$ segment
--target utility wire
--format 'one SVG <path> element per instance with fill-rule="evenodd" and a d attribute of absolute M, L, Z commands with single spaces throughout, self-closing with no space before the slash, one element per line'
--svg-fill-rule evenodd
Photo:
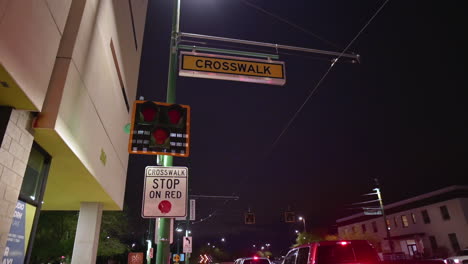
<path fill-rule="evenodd" d="M 307 34 L 311 35 L 316 38 L 338 49 L 341 49 L 341 47 L 333 42 L 329 41 L 322 37 L 306 29 L 283 18 L 264 9 L 250 2 L 245 0 L 241 0 L 241 2 L 265 14 L 273 17 L 280 21 L 285 23 Z"/>
<path fill-rule="evenodd" d="M 272 146 L 270 150 L 271 151 L 273 150 L 275 146 L 287 130 L 304 107 L 311 97 L 318 89 L 336 63 L 343 55 L 356 40 L 373 20 L 383 8 L 389 1 L 390 0 L 386 0 L 374 14 L 362 28 L 343 50 L 337 58 L 333 60 L 330 66 L 313 89 L 311 91 L 302 104 L 289 121 L 278 137 L 277 137 Z"/>
<path fill-rule="evenodd" d="M 316 85 L 309 94 L 303 103 L 290 120 L 286 126 L 281 133 L 274 142 L 270 150 L 271 152 L 275 146 L 282 136 L 286 131 L 309 100 L 314 93 L 319 87 L 336 63 L 363 32 L 383 8 L 390 0 L 386 0 L 362 28 L 357 34 L 343 50 L 338 57 L 334 59 L 327 70 Z M 207 216 L 197 221 L 192 222 L 192 225 L 200 223 L 205 221 L 211 218 L 216 215 L 216 213 L 221 209 L 219 207 L 213 211 Z M 241 187 L 248 178 L 248 174 L 245 174 L 240 184 Z M 221 207 L 225 207 L 230 200 L 225 200 Z M 244 0 L 240 0 L 247 4 L 251 4 Z M 237 194 L 236 190 L 232 194 L 233 196 Z M 262 10 L 262 12 L 267 12 L 265 11 Z"/>

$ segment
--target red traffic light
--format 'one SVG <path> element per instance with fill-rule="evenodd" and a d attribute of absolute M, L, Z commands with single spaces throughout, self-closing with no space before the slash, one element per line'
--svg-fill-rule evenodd
<path fill-rule="evenodd" d="M 161 145 L 165 144 L 166 142 L 169 137 L 169 133 L 167 129 L 161 128 L 156 128 L 152 133 L 153 138 L 156 144 Z"/>
<path fill-rule="evenodd" d="M 249 213 L 245 213 L 245 224 L 255 224 L 255 217 L 254 213 L 248 212 Z"/>
<path fill-rule="evenodd" d="M 133 111 L 128 150 L 130 154 L 161 155 L 167 155 L 185 157 L 189 157 L 190 129 L 190 107 L 186 105 L 171 104 L 151 101 L 135 101 Z"/>

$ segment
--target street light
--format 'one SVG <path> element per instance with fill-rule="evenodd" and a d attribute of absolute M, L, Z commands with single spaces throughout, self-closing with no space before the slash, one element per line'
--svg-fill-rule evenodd
<path fill-rule="evenodd" d="M 221 238 L 221 241 L 224 242 L 225 242 L 225 238 Z"/>
<path fill-rule="evenodd" d="M 184 231 L 180 228 L 177 228 L 176 230 L 177 232 L 181 232 Z"/>
<path fill-rule="evenodd" d="M 303 222 L 304 226 L 304 232 L 306 232 L 306 227 L 305 218 L 301 216 L 300 215 L 298 219 Z"/>
<path fill-rule="evenodd" d="M 300 232 L 297 230 L 295 230 L 296 235 L 298 233 Z"/>

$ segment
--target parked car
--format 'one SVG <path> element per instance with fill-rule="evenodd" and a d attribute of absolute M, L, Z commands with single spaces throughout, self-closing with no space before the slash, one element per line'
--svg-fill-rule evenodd
<path fill-rule="evenodd" d="M 465 248 L 465 249 L 461 251 L 455 256 L 446 259 L 443 261 L 447 264 L 468 264 L 468 248 Z"/>

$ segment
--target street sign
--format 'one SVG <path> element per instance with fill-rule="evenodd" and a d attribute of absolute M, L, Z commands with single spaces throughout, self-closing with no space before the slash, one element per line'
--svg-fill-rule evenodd
<path fill-rule="evenodd" d="M 364 215 L 382 215 L 382 211 L 380 210 L 364 210 Z"/>
<path fill-rule="evenodd" d="M 192 237 L 188 237 L 184 236 L 183 239 L 183 252 L 186 253 L 192 253 Z"/>
<path fill-rule="evenodd" d="M 131 264 L 143 264 L 143 258 L 144 260 L 143 253 L 141 252 L 131 252 L 129 253 L 128 254 L 128 263 Z"/>
<path fill-rule="evenodd" d="M 147 166 L 145 169 L 145 178 L 143 196 L 142 212 L 141 214 L 143 218 L 167 218 L 182 217 L 186 216 L 187 198 L 187 187 L 188 167 L 175 167 Z"/>
<path fill-rule="evenodd" d="M 190 221 L 195 221 L 196 217 L 195 219 L 195 199 L 190 199 L 189 202 L 190 202 L 190 206 L 188 207 L 190 207 L 189 218 Z M 180 221 L 186 220 L 186 217 L 179 217 L 175 218 L 175 220 Z"/>
<path fill-rule="evenodd" d="M 175 219 L 171 218 L 170 222 L 170 226 L 169 243 L 172 244 L 173 244 L 174 236 L 174 220 Z M 159 230 L 159 222 L 157 219 L 155 222 L 155 240 L 154 238 L 155 244 L 158 244 L 159 240 L 158 238 Z"/>
<path fill-rule="evenodd" d="M 285 62 L 279 61 L 265 60 L 241 57 L 228 56 L 216 54 L 210 54 L 194 52 L 180 52 L 179 76 L 202 78 L 226 80 L 268 84 L 275 85 L 284 85 L 286 81 L 285 70 Z"/>

